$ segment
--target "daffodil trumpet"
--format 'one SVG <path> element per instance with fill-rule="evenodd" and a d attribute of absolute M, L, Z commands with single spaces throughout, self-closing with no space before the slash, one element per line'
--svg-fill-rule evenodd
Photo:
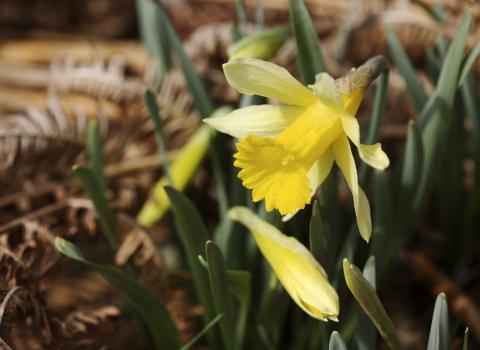
<path fill-rule="evenodd" d="M 272 63 L 252 58 L 237 58 L 223 65 L 224 72 L 228 83 L 241 93 L 249 95 L 259 95 L 280 101 L 281 105 L 263 105 L 240 108 L 222 117 L 204 120 L 211 126 L 238 139 L 234 166 L 240 168 L 239 177 L 245 187 L 251 189 L 254 203 L 264 199 L 267 211 L 276 209 L 283 215 L 292 215 L 309 204 L 314 193 L 326 178 L 335 162 L 340 169 L 352 194 L 359 232 L 367 242 L 371 235 L 371 222 L 369 202 L 363 190 L 359 187 L 356 167 L 349 140 L 358 150 L 360 158 L 375 169 L 384 170 L 390 163 L 380 144 L 366 145 L 360 143 L 359 124 L 355 116 L 367 87 L 386 65 L 386 60 L 380 55 L 368 61 L 359 69 L 336 81 L 326 73 L 317 74 L 315 83 L 306 87 L 299 82 L 285 69 Z"/>
<path fill-rule="evenodd" d="M 272 225 L 262 220 L 246 207 L 234 207 L 228 211 L 230 218 L 243 224 L 251 231 L 260 250 L 272 268 L 279 281 L 297 305 L 313 318 L 325 321 L 329 320 L 338 321 L 337 317 L 339 313 L 339 299 L 335 290 L 330 284 L 323 268 L 315 259 L 308 249 L 295 238 L 285 235 Z"/>

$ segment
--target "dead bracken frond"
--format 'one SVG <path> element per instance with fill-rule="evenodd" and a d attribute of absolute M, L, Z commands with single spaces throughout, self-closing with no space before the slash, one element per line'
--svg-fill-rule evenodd
<path fill-rule="evenodd" d="M 41 110 L 27 107 L 22 113 L 8 115 L 0 120 L 0 176 L 5 175 L 10 171 L 15 170 L 19 173 L 37 171 L 42 165 L 50 168 L 60 168 L 73 165 L 73 161 L 84 148 L 84 143 L 87 121 L 85 114 L 79 108 L 73 118 L 66 114 L 58 98 L 51 96 L 47 100 L 48 110 Z"/>
<path fill-rule="evenodd" d="M 127 79 L 125 76 L 125 62 L 121 56 L 115 56 L 105 64 L 101 60 L 97 60 L 92 64 L 76 65 L 73 59 L 59 60 L 53 61 L 51 66 L 50 87 L 54 91 L 59 93 L 68 92 L 77 92 L 98 98 L 105 98 L 116 102 L 129 101 L 141 97 L 144 90 L 144 86 L 139 79 Z"/>

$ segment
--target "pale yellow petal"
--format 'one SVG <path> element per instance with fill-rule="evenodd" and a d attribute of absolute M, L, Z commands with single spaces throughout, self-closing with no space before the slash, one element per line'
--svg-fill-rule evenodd
<path fill-rule="evenodd" d="M 386 169 L 389 165 L 389 159 L 382 149 L 380 142 L 373 145 L 368 145 L 360 144 L 360 129 L 359 124 L 357 119 L 346 114 L 341 116 L 343 130 L 352 142 L 357 148 L 359 152 L 360 158 L 367 164 L 376 169 L 381 170 Z"/>
<path fill-rule="evenodd" d="M 344 110 L 349 114 L 354 116 L 356 115 L 364 96 L 366 89 L 367 88 L 357 88 L 355 89 L 349 93 L 342 92 L 342 97 L 344 105 Z"/>
<path fill-rule="evenodd" d="M 229 212 L 229 218 L 240 222 L 251 230 L 261 251 L 271 266 L 279 280 L 296 303 L 300 307 L 312 317 L 323 320 L 330 319 L 336 320 L 339 310 L 338 295 L 329 283 L 325 272 L 305 246 L 293 237 L 286 236 L 273 226 L 262 220 L 248 209 L 241 207 L 234 207 Z"/>
<path fill-rule="evenodd" d="M 390 162 L 388 157 L 381 147 L 381 143 L 377 143 L 372 145 L 368 145 L 360 144 L 358 150 L 359 150 L 359 154 L 362 160 L 367 164 L 376 169 L 381 170 L 385 170 L 389 166 Z"/>
<path fill-rule="evenodd" d="M 371 224 L 370 209 L 368 200 L 363 192 L 358 185 L 358 179 L 356 165 L 350 147 L 348 139 L 346 136 L 342 136 L 334 143 L 333 148 L 336 163 L 337 163 L 343 174 L 347 184 L 352 193 L 354 207 L 360 234 L 365 241 L 369 241 L 371 234 Z"/>
<path fill-rule="evenodd" d="M 318 188 L 322 184 L 329 174 L 333 165 L 334 159 L 334 155 L 331 147 L 326 150 L 322 156 L 318 161 L 314 163 L 308 174 L 309 183 L 312 190 L 312 196 Z"/>
<path fill-rule="evenodd" d="M 224 73 L 229 84 L 243 94 L 252 95 L 258 95 L 278 100 L 286 104 L 300 106 L 307 106 L 316 102 L 317 100 L 312 91 L 299 82 L 284 68 L 273 63 L 252 58 L 237 58 L 223 65 Z"/>
<path fill-rule="evenodd" d="M 224 116 L 204 119 L 205 122 L 219 131 L 230 135 L 237 138 L 243 138 L 249 135 L 254 135 L 258 136 L 271 137 L 275 136 L 287 127 L 304 111 L 304 107 L 269 105 L 264 105 L 250 106 L 238 109 Z"/>
<path fill-rule="evenodd" d="M 336 108 L 343 110 L 344 108 L 343 100 L 340 92 L 337 87 L 336 83 L 332 76 L 327 73 L 321 73 L 316 75 L 316 79 L 315 83 L 309 86 L 320 101 L 325 104 L 330 105 Z"/>

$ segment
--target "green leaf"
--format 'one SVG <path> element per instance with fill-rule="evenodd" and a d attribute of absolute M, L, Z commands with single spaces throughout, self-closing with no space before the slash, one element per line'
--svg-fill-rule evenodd
<path fill-rule="evenodd" d="M 357 344 L 358 350 L 374 350 L 376 347 L 376 335 L 374 326 L 365 313 L 362 310 L 359 315 L 359 321 L 356 340 L 357 340 Z M 375 257 L 371 256 L 367 261 L 364 267 L 363 271 L 363 275 L 370 284 L 375 290 L 376 286 L 376 280 L 375 261 Z"/>
<path fill-rule="evenodd" d="M 462 350 L 467 350 L 469 349 L 468 342 L 469 336 L 468 338 L 469 334 L 469 329 L 467 326 L 464 333 L 464 339 L 463 343 Z"/>
<path fill-rule="evenodd" d="M 101 184 L 93 170 L 87 167 L 80 165 L 75 165 L 73 168 L 74 175 L 78 178 L 91 201 L 93 202 L 95 209 L 97 215 L 103 230 L 109 243 L 115 251 L 117 245 L 115 235 L 114 237 L 115 216 L 106 197 L 105 190 L 104 192 Z"/>
<path fill-rule="evenodd" d="M 445 294 L 441 292 L 437 297 L 433 314 L 428 343 L 427 350 L 449 350 L 449 332 L 448 311 L 448 307 Z"/>
<path fill-rule="evenodd" d="M 329 350 L 348 350 L 348 349 L 345 343 L 340 335 L 337 331 L 333 331 L 330 338 L 329 345 Z"/>
<path fill-rule="evenodd" d="M 161 10 L 168 35 L 169 40 L 178 59 L 184 75 L 188 87 L 192 95 L 195 107 L 198 110 L 202 117 L 206 117 L 213 113 L 213 106 L 207 93 L 204 85 L 195 69 L 194 65 L 183 49 L 182 43 L 168 15 L 162 5 L 158 4 L 160 10 Z"/>
<path fill-rule="evenodd" d="M 160 80 L 171 65 L 171 48 L 162 13 L 156 4 L 151 0 L 136 0 L 137 15 L 139 24 L 139 29 L 142 40 L 148 52 L 157 59 L 157 61 L 159 68 L 159 76 Z"/>
<path fill-rule="evenodd" d="M 144 100 L 154 125 L 155 134 L 160 154 L 162 158 L 162 164 L 164 175 L 168 179 L 169 185 L 173 185 L 174 183 L 170 173 L 169 166 L 168 157 L 166 147 L 166 140 L 165 136 L 163 132 L 163 122 L 160 115 L 159 107 L 157 103 L 156 97 L 153 91 L 149 89 L 146 89 L 144 95 Z"/>
<path fill-rule="evenodd" d="M 228 285 L 230 289 L 233 294 L 239 301 L 243 306 L 248 308 L 250 304 L 251 286 L 251 273 L 247 271 L 241 270 L 227 270 L 227 279 Z"/>
<path fill-rule="evenodd" d="M 223 314 L 220 314 L 217 316 L 211 321 L 198 333 L 179 349 L 180 350 L 187 350 L 191 348 L 203 335 L 207 333 L 209 329 L 216 325 L 221 319 L 223 316 Z"/>
<path fill-rule="evenodd" d="M 235 349 L 234 344 L 235 339 L 234 336 L 235 325 L 234 318 L 234 311 L 229 290 L 224 287 L 228 284 L 226 271 L 223 257 L 218 247 L 211 241 L 207 241 L 205 248 L 206 254 L 206 259 L 208 266 L 208 271 L 211 290 L 216 311 L 224 315 L 220 323 L 220 327 L 225 348 L 228 349 Z"/>
<path fill-rule="evenodd" d="M 95 121 L 91 121 L 88 123 L 87 138 L 87 148 L 90 160 L 90 167 L 94 172 L 98 180 L 99 184 L 104 192 L 107 190 L 107 183 L 104 175 L 103 168 L 102 145 L 99 129 L 97 124 Z"/>
<path fill-rule="evenodd" d="M 472 19 L 472 15 L 471 11 L 467 11 L 453 41 L 448 50 L 438 81 L 436 89 L 431 98 L 438 98 L 439 108 L 434 109 L 432 114 L 423 128 L 422 138 L 424 149 L 424 159 L 420 181 L 413 205 L 413 211 L 416 217 L 419 217 L 429 193 L 431 192 L 432 186 L 435 182 L 435 175 L 442 156 L 442 149 L 445 145 L 445 141 L 453 118 L 453 106 L 463 54 L 464 46 L 470 30 Z"/>
<path fill-rule="evenodd" d="M 422 169 L 424 150 L 421 135 L 416 125 L 413 121 L 409 121 L 403 164 L 400 181 L 400 187 L 398 190 L 398 197 L 397 206 L 402 214 L 399 216 L 400 220 L 410 217 L 411 212 L 411 204 L 417 190 Z"/>
<path fill-rule="evenodd" d="M 214 319 L 217 314 L 213 303 L 208 280 L 208 274 L 199 261 L 198 257 L 204 250 L 205 245 L 209 237 L 209 234 L 201 217 L 194 205 L 185 195 L 169 186 L 165 186 L 165 191 L 171 203 L 177 231 L 186 254 L 187 263 L 192 274 L 196 294 L 205 311 L 204 318 L 205 324 Z"/>
<path fill-rule="evenodd" d="M 373 110 L 368 127 L 367 135 L 363 143 L 366 144 L 373 144 L 379 141 L 380 129 L 383 123 L 385 112 L 387 88 L 388 87 L 389 71 L 387 70 L 382 73 L 380 77 L 379 82 L 376 88 Z M 367 184 L 368 176 L 370 168 L 362 161 L 359 172 L 359 183 L 362 188 L 365 188 Z"/>
<path fill-rule="evenodd" d="M 480 43 L 477 43 L 473 49 L 472 49 L 463 65 L 460 75 L 459 82 L 459 84 L 457 85 L 461 86 L 480 54 Z"/>
<path fill-rule="evenodd" d="M 414 102 L 416 108 L 419 112 L 428 100 L 428 97 L 418 78 L 418 74 L 415 70 L 394 30 L 391 28 L 387 28 L 386 32 L 388 40 L 388 44 L 392 59 L 394 60 L 395 64 L 404 78 L 407 85 L 407 89 Z"/>
<path fill-rule="evenodd" d="M 370 251 L 370 255 L 376 256 L 376 264 L 378 271 L 378 275 L 381 276 L 387 271 L 390 260 L 399 253 L 395 243 L 394 228 L 392 224 L 396 215 L 393 206 L 394 205 L 391 194 L 387 174 L 383 171 L 375 171 L 375 203 L 381 203 L 381 205 L 376 205 L 374 209 L 373 228 Z"/>
<path fill-rule="evenodd" d="M 305 84 L 312 84 L 315 80 L 315 75 L 325 70 L 324 59 L 318 39 L 316 31 L 311 18 L 306 8 L 303 0 L 289 0 L 289 9 L 291 20 L 292 31 L 293 31 L 297 48 L 299 68 L 302 74 Z"/>
<path fill-rule="evenodd" d="M 245 0 L 236 0 L 236 10 L 238 19 L 238 23 L 243 30 L 247 24 L 246 15 Z"/>
<path fill-rule="evenodd" d="M 346 282 L 349 289 L 359 304 L 375 325 L 380 334 L 386 341 L 390 348 L 396 350 L 400 349 L 400 343 L 393 323 L 387 314 L 373 287 L 362 274 L 360 270 L 346 259 L 343 259 L 343 268 Z"/>
<path fill-rule="evenodd" d="M 180 345 L 178 332 L 167 310 L 157 295 L 134 280 L 115 269 L 106 265 L 93 262 L 84 258 L 78 248 L 72 243 L 58 237 L 55 240 L 55 246 L 58 251 L 72 259 L 82 263 L 100 273 L 104 279 L 117 289 L 122 292 L 141 317 L 148 329 L 155 345 L 156 349 L 171 350 L 177 350 Z"/>
<path fill-rule="evenodd" d="M 309 230 L 309 243 L 310 250 L 317 261 L 328 271 L 329 261 L 329 247 L 328 240 L 326 234 L 325 224 L 321 215 L 319 206 L 317 201 L 315 201 L 312 208 L 312 214 L 310 219 Z"/>

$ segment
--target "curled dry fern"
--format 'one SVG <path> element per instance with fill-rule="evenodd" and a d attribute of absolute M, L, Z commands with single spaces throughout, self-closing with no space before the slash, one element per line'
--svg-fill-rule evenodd
<path fill-rule="evenodd" d="M 26 108 L 22 112 L 9 115 L 0 119 L 0 176 L 4 176 L 14 169 L 19 173 L 37 171 L 40 167 L 47 166 L 51 168 L 61 168 L 67 165 L 71 165 L 73 161 L 84 148 L 84 142 L 87 123 L 87 118 L 80 108 L 72 119 L 66 114 L 58 98 L 50 95 L 47 99 L 47 107 L 45 111 L 34 108 Z"/>

